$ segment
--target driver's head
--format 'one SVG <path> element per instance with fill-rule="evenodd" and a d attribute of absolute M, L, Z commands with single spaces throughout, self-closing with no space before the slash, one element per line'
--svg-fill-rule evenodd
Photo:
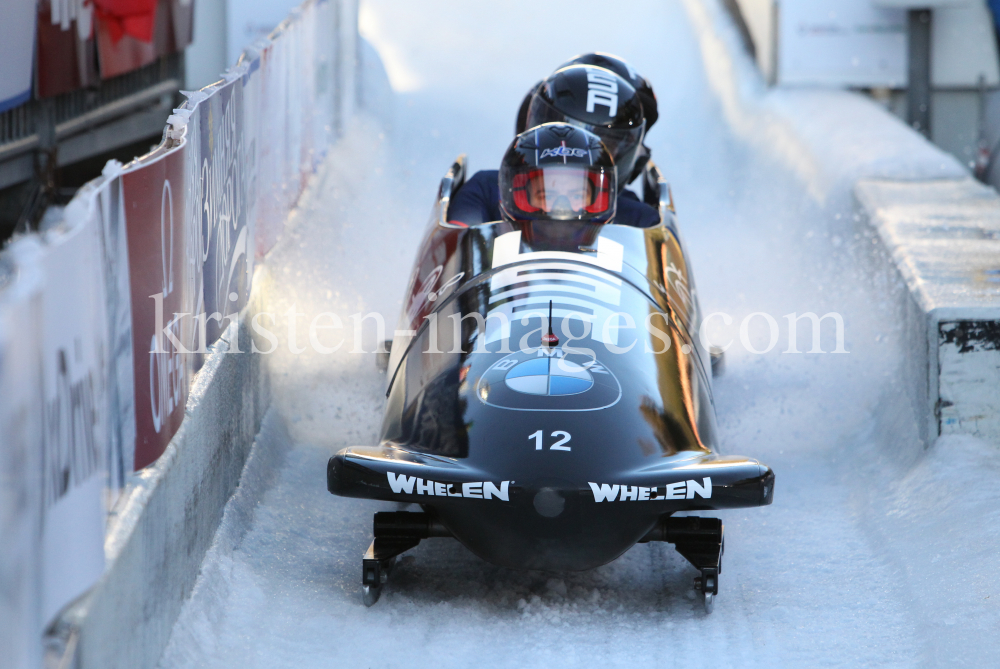
<path fill-rule="evenodd" d="M 615 215 L 617 187 L 613 160 L 599 138 L 587 130 L 565 123 L 548 123 L 530 129 L 516 137 L 504 156 L 499 175 L 502 213 L 510 221 L 574 221 L 596 223 L 609 223 Z"/>

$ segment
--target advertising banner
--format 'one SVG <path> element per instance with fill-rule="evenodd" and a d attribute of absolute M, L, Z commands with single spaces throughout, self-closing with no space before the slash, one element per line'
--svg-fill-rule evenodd
<path fill-rule="evenodd" d="M 267 227 L 262 225 L 262 210 L 260 206 L 262 181 L 260 174 L 260 153 L 265 141 L 261 134 L 262 113 L 261 104 L 261 57 L 253 52 L 248 55 L 248 62 L 240 80 L 243 99 L 243 114 L 244 146 L 248 162 L 247 169 L 248 219 L 253 235 L 253 243 L 248 252 L 253 254 L 255 260 L 263 257 L 264 253 L 263 248 L 269 248 L 273 244 L 273 240 L 262 240 L 261 236 L 266 233 Z"/>
<path fill-rule="evenodd" d="M 40 573 L 42 452 L 40 364 L 41 317 L 40 310 L 40 268 L 17 268 L 17 281 L 11 267 L 0 257 L 0 404 L 0 570 L 0 666 L 16 669 L 35 669 L 41 665 Z"/>
<path fill-rule="evenodd" d="M 227 40 L 227 62 L 235 64 L 244 50 L 256 41 L 267 38 L 290 14 L 300 4 L 299 0 L 270 0 L 266 2 L 248 2 L 241 0 L 226 0 L 227 22 Z"/>
<path fill-rule="evenodd" d="M 203 271 L 204 309 L 207 315 L 206 345 L 213 343 L 248 302 L 253 268 L 253 234 L 249 185 L 255 170 L 254 144 L 244 128 L 244 103 L 242 79 L 238 78 L 221 86 L 197 106 L 196 127 L 198 136 L 190 138 L 189 151 L 197 142 L 199 161 L 196 197 L 200 204 L 198 218 L 200 225 Z"/>
<path fill-rule="evenodd" d="M 193 291 L 201 268 L 195 262 L 194 226 L 184 224 L 185 149 L 181 147 L 153 155 L 121 176 L 127 235 L 132 317 L 135 414 L 136 418 L 135 468 L 140 469 L 155 461 L 163 452 L 183 419 L 191 369 L 191 356 L 183 352 L 194 350 L 196 300 Z"/>
<path fill-rule="evenodd" d="M 779 30 L 778 84 L 790 84 L 901 88 L 907 85 L 906 10 L 878 9 L 868 0 L 784 0 L 780 3 Z"/>
<path fill-rule="evenodd" d="M 105 310 L 108 348 L 106 358 L 106 374 L 108 381 L 108 403 L 109 413 L 107 450 L 108 496 L 107 505 L 110 510 L 125 484 L 126 476 L 134 470 L 136 424 L 135 419 L 131 300 L 129 284 L 128 249 L 121 183 L 118 177 L 122 167 L 113 162 L 105 170 L 105 176 L 93 192 L 94 214 L 99 225 L 105 286 Z"/>
<path fill-rule="evenodd" d="M 57 228 L 43 236 L 45 243 L 40 259 L 45 280 L 42 307 L 43 472 L 43 537 L 42 618 L 46 621 L 97 581 L 103 571 L 105 511 L 102 498 L 106 480 L 105 472 L 108 417 L 105 366 L 107 352 L 104 283 L 99 225 L 92 216 Z"/>
<path fill-rule="evenodd" d="M 3 19 L 0 23 L 0 113 L 28 101 L 31 95 L 36 11 L 34 2 L 16 2 L 4 5 Z"/>
<path fill-rule="evenodd" d="M 336 5 L 335 11 L 340 12 L 337 24 L 338 43 L 334 45 L 337 51 L 335 61 L 338 65 L 337 81 L 338 97 L 336 112 L 336 119 L 349 118 L 358 101 L 358 93 L 360 85 L 358 70 L 358 57 L 360 45 L 357 27 L 359 2 L 341 2 Z"/>
<path fill-rule="evenodd" d="M 315 105 L 312 117 L 314 129 L 314 139 L 313 169 L 317 168 L 331 146 L 336 140 L 339 124 L 337 106 L 338 99 L 337 92 L 340 82 L 337 66 L 337 50 L 345 47 L 345 35 L 341 35 L 336 41 L 324 38 L 328 31 L 335 31 L 341 28 L 336 22 L 336 16 L 339 9 L 339 3 L 323 3 L 316 6 L 316 25 L 313 31 L 314 41 L 313 61 L 314 65 L 313 79 L 314 83 L 312 87 L 315 98 Z M 356 50 L 358 44 L 351 39 L 352 52 Z"/>
<path fill-rule="evenodd" d="M 280 81 L 277 69 L 278 51 L 274 43 L 267 43 L 259 52 L 255 60 L 251 64 L 251 73 L 248 84 L 257 99 L 255 111 L 258 119 L 256 124 L 257 186 L 255 192 L 256 205 L 255 228 L 257 243 L 257 258 L 262 257 L 276 242 L 283 228 L 284 188 L 284 178 L 285 164 L 282 139 L 285 134 L 277 125 L 284 122 L 285 99 L 273 97 L 280 89 Z"/>

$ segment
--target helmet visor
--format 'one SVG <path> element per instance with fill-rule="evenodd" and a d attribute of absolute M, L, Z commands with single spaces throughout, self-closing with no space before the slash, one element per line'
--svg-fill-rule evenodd
<path fill-rule="evenodd" d="M 601 168 L 590 168 L 572 165 L 523 168 L 513 174 L 505 200 L 514 217 L 518 219 L 579 220 L 604 220 L 613 212 L 613 178 Z"/>

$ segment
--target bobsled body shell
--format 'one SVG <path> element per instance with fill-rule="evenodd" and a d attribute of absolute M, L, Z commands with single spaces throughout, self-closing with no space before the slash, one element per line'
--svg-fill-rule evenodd
<path fill-rule="evenodd" d="M 770 504 L 774 474 L 754 459 L 718 456 L 708 359 L 695 337 L 699 315 L 680 242 L 670 228 L 639 229 L 596 225 L 584 244 L 542 242 L 507 224 L 497 223 L 464 230 L 436 229 L 425 242 L 401 321 L 415 333 L 395 338 L 390 369 L 391 378 L 380 446 L 347 448 L 330 459 L 327 484 L 333 494 L 420 504 L 433 512 L 458 540 L 486 560 L 511 568 L 585 570 L 611 561 L 641 539 L 662 515 L 687 510 L 732 508 Z M 543 345 L 550 308 L 556 345 Z"/>

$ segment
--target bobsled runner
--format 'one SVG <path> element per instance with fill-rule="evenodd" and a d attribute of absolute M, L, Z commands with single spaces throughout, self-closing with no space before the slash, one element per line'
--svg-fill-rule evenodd
<path fill-rule="evenodd" d="M 610 562 L 639 542 L 667 541 L 700 572 L 694 583 L 709 612 L 718 591 L 724 545 L 722 522 L 716 518 L 677 513 L 769 505 L 773 499 L 774 473 L 756 460 L 719 454 L 712 391 L 712 358 L 699 339 L 699 307 L 667 184 L 651 162 L 644 173 L 644 199 L 660 210 L 660 225 L 644 229 L 612 224 L 594 225 L 571 239 L 547 236 L 543 227 L 498 221 L 470 227 L 448 221 L 448 203 L 465 179 L 464 155 L 458 159 L 443 179 L 429 229 L 420 250 L 387 361 L 387 401 L 379 445 L 344 448 L 328 461 L 328 490 L 336 495 L 420 505 L 421 511 L 380 512 L 374 515 L 374 539 L 362 559 L 362 591 L 367 606 L 376 602 L 396 557 L 429 537 L 453 537 L 482 559 L 511 569 L 586 570 Z"/>

